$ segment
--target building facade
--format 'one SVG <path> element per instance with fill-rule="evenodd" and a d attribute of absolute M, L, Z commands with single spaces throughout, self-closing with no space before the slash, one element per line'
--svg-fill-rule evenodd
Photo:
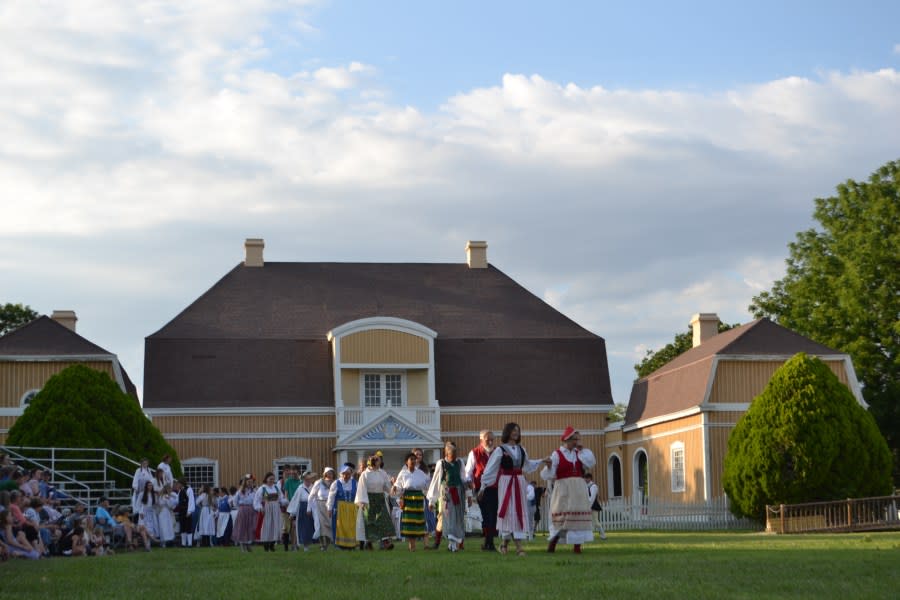
<path fill-rule="evenodd" d="M 570 423 L 582 429 L 585 445 L 600 449 L 608 411 L 613 407 L 604 340 L 574 323 L 487 262 L 487 243 L 468 242 L 466 263 L 336 263 L 264 262 L 262 240 L 247 239 L 244 260 L 159 331 L 146 338 L 144 409 L 179 455 L 186 472 L 219 485 L 232 485 L 246 472 L 260 473 L 291 463 L 316 471 L 348 461 L 356 463 L 376 450 L 382 450 L 389 470 L 398 470 L 411 447 L 422 447 L 431 463 L 439 457 L 445 440 L 453 440 L 463 454 L 477 444 L 480 429 L 499 430 L 511 420 L 523 427 L 523 443 L 532 456 L 546 456 L 557 446 L 559 433 Z"/>

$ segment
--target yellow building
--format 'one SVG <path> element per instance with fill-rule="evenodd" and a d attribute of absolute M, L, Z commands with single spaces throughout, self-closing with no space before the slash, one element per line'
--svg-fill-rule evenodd
<path fill-rule="evenodd" d="M 77 316 L 74 311 L 68 310 L 54 311 L 52 317 L 43 316 L 0 337 L 0 443 L 5 442 L 9 429 L 50 377 L 75 364 L 83 365 L 108 374 L 122 389 L 137 401 L 136 389 L 116 355 L 94 344 L 76 333 Z"/>
<path fill-rule="evenodd" d="M 231 486 L 246 472 L 261 473 L 294 463 L 316 471 L 348 461 L 355 463 L 375 450 L 382 450 L 389 470 L 398 470 L 411 447 L 423 447 L 430 462 L 436 460 L 445 440 L 455 441 L 463 454 L 476 445 L 481 428 L 499 429 L 512 420 L 523 428 L 523 444 L 532 456 L 545 456 L 558 446 L 559 435 L 569 423 L 581 428 L 585 446 L 600 448 L 608 411 L 613 407 L 604 340 L 573 322 L 488 263 L 486 242 L 468 242 L 465 263 L 313 263 L 264 261 L 262 239 L 247 239 L 245 259 L 165 326 L 145 340 L 144 409 L 177 451 L 189 479 Z"/>
<path fill-rule="evenodd" d="M 673 504 L 699 504 L 723 501 L 722 472 L 729 434 L 755 397 L 761 393 L 775 371 L 796 353 L 803 352 L 822 359 L 865 407 L 850 357 L 813 341 L 766 319 L 759 319 L 717 335 L 718 316 L 703 312 L 692 318 L 694 347 L 634 384 L 624 421 L 608 427 L 605 432 L 606 491 L 609 498 L 624 498 L 631 507 L 655 502 Z"/>

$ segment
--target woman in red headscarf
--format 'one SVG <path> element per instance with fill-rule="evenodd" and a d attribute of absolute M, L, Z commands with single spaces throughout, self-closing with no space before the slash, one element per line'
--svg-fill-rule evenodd
<path fill-rule="evenodd" d="M 584 480 L 584 473 L 596 464 L 596 459 L 591 451 L 582 447 L 580 441 L 580 433 L 569 425 L 561 436 L 562 445 L 550 456 L 550 464 L 541 471 L 541 478 L 553 483 L 550 499 L 550 526 L 548 552 L 554 552 L 558 542 L 572 544 L 575 553 L 581 553 L 581 544 L 593 541 L 593 531 L 591 509 L 587 487 Z"/>

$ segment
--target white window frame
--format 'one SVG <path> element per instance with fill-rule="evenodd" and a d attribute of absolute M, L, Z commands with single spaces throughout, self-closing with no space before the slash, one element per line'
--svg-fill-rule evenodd
<path fill-rule="evenodd" d="M 213 472 L 213 481 L 210 483 L 211 487 L 219 487 L 219 464 L 217 460 L 203 457 L 197 457 L 181 460 L 182 471 L 189 484 L 197 491 L 199 482 L 193 481 L 191 479 L 187 474 L 187 467 L 198 466 L 212 466 Z"/>
<path fill-rule="evenodd" d="M 671 481 L 671 491 L 674 493 L 685 492 L 686 488 L 686 476 L 684 444 L 679 441 L 671 444 L 670 449 Z"/>
<path fill-rule="evenodd" d="M 276 475 L 276 480 L 280 478 L 282 468 L 287 465 L 296 465 L 300 466 L 302 479 L 302 473 L 304 473 L 312 471 L 312 460 L 308 458 L 295 456 L 286 456 L 273 460 L 273 468 L 272 472 Z"/>
<path fill-rule="evenodd" d="M 42 390 L 40 388 L 28 389 L 21 397 L 20 400 L 20 407 L 25 408 L 29 405 L 34 396 Z"/>
<path fill-rule="evenodd" d="M 607 461 L 607 474 L 608 492 L 607 499 L 620 498 L 624 496 L 624 485 L 623 462 L 619 454 L 614 452 L 609 457 Z M 615 495 L 616 480 L 613 464 L 614 459 L 619 465 L 619 470 L 618 485 L 620 493 L 619 495 Z"/>
<path fill-rule="evenodd" d="M 407 406 L 407 374 L 405 370 L 364 370 L 360 372 L 359 382 L 360 390 L 360 403 L 362 407 L 366 409 L 389 408 L 402 408 Z M 400 406 L 387 405 L 387 396 L 386 375 L 396 375 L 400 377 Z M 378 376 L 380 380 L 379 403 L 377 406 L 371 406 L 367 404 L 366 391 L 366 376 Z"/>

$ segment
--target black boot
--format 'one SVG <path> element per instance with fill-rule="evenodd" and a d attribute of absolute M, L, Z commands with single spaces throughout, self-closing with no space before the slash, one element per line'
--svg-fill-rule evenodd
<path fill-rule="evenodd" d="M 283 534 L 282 537 L 282 541 L 284 546 L 284 550 L 286 553 L 289 549 L 289 545 L 290 541 L 289 538 L 289 534 Z"/>

